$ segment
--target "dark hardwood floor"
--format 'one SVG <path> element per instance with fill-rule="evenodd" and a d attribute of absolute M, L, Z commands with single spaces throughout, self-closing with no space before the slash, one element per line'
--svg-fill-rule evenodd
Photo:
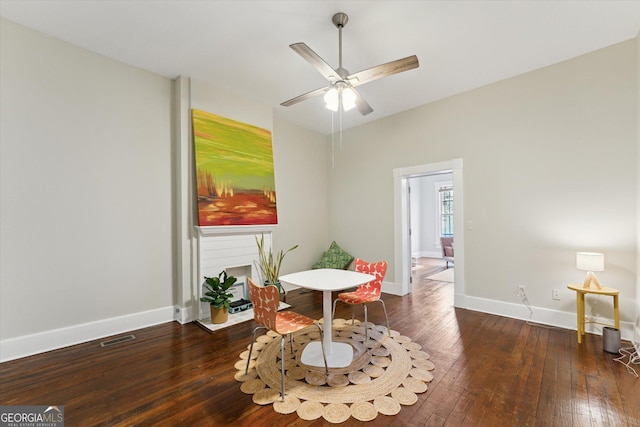
<path fill-rule="evenodd" d="M 368 425 L 395 426 L 640 426 L 640 380 L 629 374 L 624 366 L 612 360 L 617 356 L 602 351 L 601 336 L 587 335 L 582 345 L 578 345 L 574 331 L 531 325 L 526 322 L 462 309 L 453 309 L 453 284 L 428 280 L 423 276 L 442 268 L 433 266 L 417 271 L 413 295 L 402 297 L 384 294 L 392 328 L 422 345 L 435 365 L 434 379 L 426 393 L 419 394 L 416 405 L 406 406 L 395 416 L 379 416 Z M 258 406 L 252 402 L 252 396 L 242 393 L 234 376 L 239 354 L 247 348 L 254 323 L 250 321 L 211 334 L 193 323 L 184 326 L 174 322 L 134 331 L 135 340 L 104 348 L 96 341 L 0 364 L 0 405 L 64 405 L 66 426 L 158 425 L 175 426 L 327 426 L 323 419 L 312 422 L 303 421 L 294 414 L 280 415 L 270 406 Z M 315 318 L 321 317 L 322 298 L 319 292 L 297 290 L 289 293 L 288 300 L 294 310 Z M 384 325 L 382 310 L 373 305 L 369 311 L 370 321 Z M 337 316 L 350 317 L 350 309 L 339 304 Z M 366 424 L 350 418 L 344 425 L 357 426 Z"/>

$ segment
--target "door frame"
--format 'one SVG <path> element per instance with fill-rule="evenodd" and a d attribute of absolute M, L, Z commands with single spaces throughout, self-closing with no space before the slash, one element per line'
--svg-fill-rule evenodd
<path fill-rule="evenodd" d="M 455 258 L 454 293 L 454 307 L 464 307 L 465 286 L 464 257 L 464 224 L 463 159 L 459 158 L 447 161 L 393 169 L 394 185 L 394 243 L 395 281 L 401 286 L 398 290 L 400 295 L 405 295 L 411 292 L 411 243 L 409 234 L 410 222 L 410 212 L 408 188 L 408 180 L 413 177 L 436 174 L 452 171 L 455 209 L 454 214 Z"/>

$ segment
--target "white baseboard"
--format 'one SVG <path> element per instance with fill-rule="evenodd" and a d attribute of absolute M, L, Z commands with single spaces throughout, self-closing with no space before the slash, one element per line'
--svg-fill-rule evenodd
<path fill-rule="evenodd" d="M 468 296 L 461 297 L 456 295 L 454 299 L 456 307 L 468 309 L 532 322 L 572 330 L 577 330 L 577 318 L 575 312 L 567 312 L 538 307 L 531 307 L 533 315 L 525 305 Z M 620 323 L 621 338 L 629 341 L 633 341 L 634 331 L 634 325 L 630 322 L 621 322 Z M 602 335 L 602 331 L 603 325 L 590 323 L 585 326 L 585 332 L 598 335 Z M 594 318 L 599 323 L 614 324 L 614 320 L 606 318 Z"/>
<path fill-rule="evenodd" d="M 122 333 L 175 320 L 184 325 L 194 320 L 191 308 L 165 307 L 159 309 L 82 324 L 0 341 L 0 362 L 12 360 Z M 533 314 L 532 316 L 525 305 L 455 294 L 453 306 L 467 309 L 554 326 L 576 331 L 576 315 L 572 312 L 566 312 L 537 307 L 531 307 Z M 632 322 L 620 322 L 621 338 L 633 342 L 640 353 L 640 344 Z M 382 291 L 389 294 L 402 295 L 402 285 L 391 282 L 383 282 Z M 602 335 L 601 325 L 587 324 L 587 332 Z M 599 322 L 613 324 L 613 319 L 595 319 Z"/>
<path fill-rule="evenodd" d="M 180 324 L 184 324 L 189 323 L 196 320 L 194 316 L 192 307 L 175 307 L 174 314 L 175 312 L 174 320 L 179 322 Z"/>
<path fill-rule="evenodd" d="M 381 289 L 381 292 L 390 294 L 395 295 L 402 296 L 402 285 L 396 283 L 383 281 Z"/>
<path fill-rule="evenodd" d="M 442 252 L 441 250 L 439 251 L 423 251 L 417 252 L 412 254 L 412 257 L 417 258 L 442 258 Z"/>
<path fill-rule="evenodd" d="M 68 327 L 46 331 L 19 337 L 0 340 L 0 362 L 4 362 L 77 344 L 127 332 L 142 328 L 176 320 L 176 316 L 181 315 L 176 307 L 170 306 L 163 308 L 106 319 Z"/>

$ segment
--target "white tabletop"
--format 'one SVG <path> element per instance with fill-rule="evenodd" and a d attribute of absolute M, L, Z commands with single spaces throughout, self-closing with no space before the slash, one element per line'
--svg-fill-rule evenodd
<path fill-rule="evenodd" d="M 308 289 L 324 291 L 336 291 L 358 286 L 376 279 L 375 276 L 350 270 L 330 269 L 313 269 L 285 275 L 280 277 L 281 282 Z"/>

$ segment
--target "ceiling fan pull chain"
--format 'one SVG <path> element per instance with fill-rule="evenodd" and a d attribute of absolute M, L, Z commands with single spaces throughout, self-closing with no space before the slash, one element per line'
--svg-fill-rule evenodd
<path fill-rule="evenodd" d="M 332 149 L 331 153 L 332 159 L 332 169 L 336 168 L 335 167 L 335 149 L 334 134 L 335 136 L 334 127 L 334 114 L 335 113 L 331 112 L 331 137 L 332 135 L 331 141 Z"/>
<path fill-rule="evenodd" d="M 341 107 L 339 110 L 339 138 L 340 150 L 342 150 L 343 134 L 342 132 L 343 128 L 342 118 L 343 110 Z"/>

